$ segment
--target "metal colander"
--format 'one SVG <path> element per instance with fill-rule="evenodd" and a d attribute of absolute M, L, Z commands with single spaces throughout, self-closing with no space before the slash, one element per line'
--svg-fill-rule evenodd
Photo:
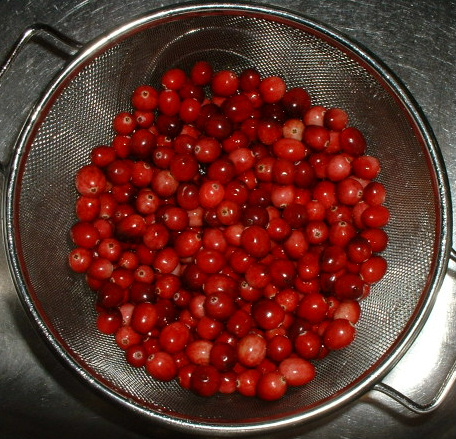
<path fill-rule="evenodd" d="M 417 335 L 429 312 L 446 270 L 450 249 L 450 201 L 446 175 L 435 141 L 413 100 L 388 69 L 363 49 L 326 27 L 288 12 L 266 7 L 229 4 L 203 4 L 161 10 L 135 20 L 97 39 L 77 52 L 52 83 L 25 126 L 17 144 L 10 167 L 6 193 L 6 231 L 9 260 L 19 295 L 46 338 L 69 366 L 102 393 L 140 414 L 167 425 L 190 431 L 224 434 L 270 430 L 309 420 L 325 414 L 371 389 L 396 363 Z M 362 304 L 363 312 L 355 342 L 347 349 L 333 353 L 318 363 L 318 377 L 306 387 L 291 389 L 283 399 L 272 403 L 235 395 L 201 398 L 173 383 L 156 382 L 143 370 L 130 367 L 111 336 L 100 334 L 96 328 L 95 298 L 82 277 L 71 272 L 67 265 L 67 256 L 72 247 L 68 231 L 75 221 L 74 204 L 76 197 L 74 178 L 76 171 L 89 161 L 89 151 L 96 145 L 110 143 L 113 135 L 111 120 L 118 111 L 130 109 L 131 90 L 145 82 L 159 87 L 161 75 L 173 66 L 188 69 L 198 60 L 209 60 L 216 69 L 242 70 L 253 66 L 264 75 L 281 75 L 290 87 L 303 86 L 309 91 L 315 104 L 342 107 L 349 112 L 351 124 L 365 132 L 369 153 L 379 157 L 382 163 L 381 181 L 387 188 L 392 219 L 387 229 L 391 243 L 385 253 L 389 266 L 387 274 Z"/>

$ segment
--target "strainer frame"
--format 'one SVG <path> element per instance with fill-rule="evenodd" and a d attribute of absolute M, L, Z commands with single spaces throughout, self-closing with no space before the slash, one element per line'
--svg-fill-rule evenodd
<path fill-rule="evenodd" d="M 437 293 L 447 269 L 451 251 L 451 233 L 452 227 L 450 190 L 443 160 L 435 138 L 430 127 L 416 102 L 395 75 L 381 62 L 366 49 L 337 32 L 308 18 L 284 10 L 257 5 L 236 3 L 224 4 L 191 4 L 159 10 L 132 20 L 127 23 L 97 38 L 80 49 L 58 75 L 54 79 L 32 112 L 23 128 L 16 145 L 13 159 L 9 165 L 4 200 L 6 216 L 4 223 L 8 260 L 16 287 L 20 298 L 44 337 L 69 367 L 101 393 L 140 414 L 176 428 L 199 433 L 228 435 L 233 433 L 262 432 L 281 428 L 320 417 L 348 403 L 373 388 L 399 360 L 411 345 L 418 334 L 431 310 Z M 113 392 L 87 372 L 66 350 L 56 339 L 51 330 L 44 322 L 39 308 L 30 296 L 23 268 L 23 263 L 18 255 L 15 232 L 16 218 L 16 190 L 24 153 L 39 126 L 42 119 L 42 110 L 52 103 L 55 95 L 76 72 L 101 53 L 132 33 L 139 32 L 157 21 L 198 13 L 226 13 L 231 11 L 236 13 L 253 14 L 299 24 L 315 31 L 338 44 L 342 48 L 346 48 L 374 70 L 399 98 L 423 136 L 437 177 L 441 209 L 437 220 L 441 227 L 441 238 L 439 247 L 435 249 L 435 275 L 428 289 L 428 293 L 413 324 L 407 330 L 393 351 L 374 372 L 325 405 L 311 409 L 301 415 L 272 421 L 266 424 L 262 421 L 243 424 L 196 424 L 160 413 L 153 413 Z"/>

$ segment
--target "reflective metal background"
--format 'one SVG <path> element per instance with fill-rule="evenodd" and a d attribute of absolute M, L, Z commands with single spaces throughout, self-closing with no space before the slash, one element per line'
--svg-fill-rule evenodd
<path fill-rule="evenodd" d="M 103 400 L 62 365 L 35 331 L 22 308 L 11 281 L 2 247 L 0 257 L 0 438 L 53 438 L 175 438 L 177 434 L 138 419 Z M 435 132 L 448 168 L 454 199 L 456 192 L 456 2 L 443 0 L 415 1 L 335 0 L 279 1 L 259 2 L 284 7 L 331 26 L 366 46 L 386 63 L 403 81 L 421 106 Z M 419 416 L 410 412 L 378 392 L 369 392 L 354 403 L 319 421 L 270 436 L 276 438 L 382 438 L 391 435 L 398 439 L 427 437 L 456 438 L 456 425 L 453 420 L 456 407 L 456 388 L 453 388 L 439 409 L 431 414 Z M 38 22 L 49 24 L 68 35 L 84 43 L 101 33 L 154 8 L 184 2 L 132 0 L 39 1 L 1 0 L 0 5 L 0 59 L 6 56 L 8 50 L 26 26 Z M 433 311 L 424 329 L 408 353 L 388 376 L 385 381 L 419 402 L 426 403 L 432 398 L 456 358 L 456 285 L 455 264 L 450 262 L 450 268 Z M 20 56 L 0 85 L 0 162 L 7 162 L 12 143 L 29 109 L 63 61 L 51 55 L 33 43 Z"/>

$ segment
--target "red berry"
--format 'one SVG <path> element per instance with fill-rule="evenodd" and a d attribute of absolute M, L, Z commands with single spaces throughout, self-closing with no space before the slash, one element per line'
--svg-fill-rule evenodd
<path fill-rule="evenodd" d="M 142 85 L 134 90 L 132 97 L 132 104 L 136 109 L 144 111 L 154 111 L 158 104 L 158 91 L 154 87 L 147 85 Z"/>
<path fill-rule="evenodd" d="M 240 339 L 238 343 L 237 352 L 237 356 L 239 361 L 244 365 L 248 367 L 256 367 L 263 361 L 266 356 L 267 347 L 267 343 L 263 336 L 253 333 L 252 334 L 248 334 Z"/>
<path fill-rule="evenodd" d="M 76 178 L 76 187 L 79 193 L 84 196 L 91 197 L 96 197 L 105 191 L 107 186 L 107 182 L 106 177 L 102 170 L 95 165 L 86 165 L 81 168 L 77 173 Z"/>
<path fill-rule="evenodd" d="M 293 386 L 300 386 L 304 385 L 308 383 L 314 379 L 316 375 L 316 370 L 314 365 L 310 362 L 304 359 L 297 357 L 291 357 L 283 360 L 279 365 L 279 369 L 280 373 L 284 376 L 286 380 L 288 385 Z"/>
<path fill-rule="evenodd" d="M 145 367 L 148 373 L 154 378 L 163 381 L 169 381 L 177 377 L 178 371 L 176 365 L 172 356 L 168 353 L 163 351 L 159 351 L 149 356 L 146 362 Z"/>
<path fill-rule="evenodd" d="M 337 319 L 330 322 L 326 328 L 323 336 L 323 340 L 324 344 L 328 349 L 333 350 L 338 350 L 346 347 L 352 343 L 354 339 L 356 334 L 356 330 L 353 324 L 349 321 L 345 319 Z"/>
<path fill-rule="evenodd" d="M 286 84 L 284 80 L 280 77 L 276 76 L 269 76 L 262 80 L 259 86 L 259 90 L 262 98 L 264 102 L 269 103 L 273 103 L 278 102 L 284 97 L 286 90 Z"/>
<path fill-rule="evenodd" d="M 284 376 L 278 371 L 274 371 L 272 372 L 268 372 L 260 377 L 258 381 L 257 388 L 257 393 L 258 397 L 264 400 L 268 401 L 272 401 L 277 400 L 283 397 L 287 390 L 287 382 Z"/>
<path fill-rule="evenodd" d="M 285 311 L 278 303 L 271 299 L 263 299 L 256 302 L 252 305 L 252 316 L 257 325 L 261 328 L 265 330 L 273 329 L 279 327 L 283 323 L 285 316 Z"/>
<path fill-rule="evenodd" d="M 232 95 L 238 90 L 240 81 L 238 75 L 234 71 L 228 70 L 222 70 L 215 73 L 212 77 L 211 83 L 211 87 L 215 95 L 227 97 Z"/>
<path fill-rule="evenodd" d="M 146 334 L 152 330 L 156 326 L 158 319 L 158 314 L 157 310 L 156 305 L 148 302 L 144 302 L 136 305 L 133 311 L 131 319 L 131 325 L 134 330 L 142 334 Z"/>
<path fill-rule="evenodd" d="M 213 73 L 213 69 L 210 63 L 203 61 L 199 61 L 192 67 L 191 74 L 191 78 L 193 82 L 197 85 L 207 85 L 211 81 Z"/>

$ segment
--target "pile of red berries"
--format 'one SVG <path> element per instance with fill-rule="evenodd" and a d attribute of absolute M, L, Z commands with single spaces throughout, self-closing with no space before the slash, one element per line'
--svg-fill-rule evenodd
<path fill-rule="evenodd" d="M 366 139 L 360 130 L 350 125 L 348 114 L 343 109 L 312 105 L 308 92 L 301 87 L 289 88 L 279 76 L 262 77 L 256 69 L 215 71 L 208 62 L 197 62 L 188 73 L 176 67 L 162 76 L 162 88 L 142 84 L 131 94 L 132 110 L 118 113 L 112 122 L 116 133 L 111 144 L 93 147 L 90 163 L 77 171 L 77 221 L 70 231 L 75 247 L 68 258 L 73 271 L 84 274 L 91 289 L 96 293 L 97 324 L 100 332 L 113 335 L 132 367 L 143 367 L 157 380 L 174 380 L 202 396 L 235 392 L 268 400 L 280 399 L 289 386 L 302 386 L 316 377 L 315 361 L 323 358 L 332 350 L 343 349 L 353 341 L 361 311 L 359 301 L 369 295 L 371 285 L 381 280 L 388 268 L 382 253 L 389 240 L 384 228 L 391 216 L 385 204 L 386 189 L 377 179 L 381 169 L 379 159 L 366 154 Z"/>

